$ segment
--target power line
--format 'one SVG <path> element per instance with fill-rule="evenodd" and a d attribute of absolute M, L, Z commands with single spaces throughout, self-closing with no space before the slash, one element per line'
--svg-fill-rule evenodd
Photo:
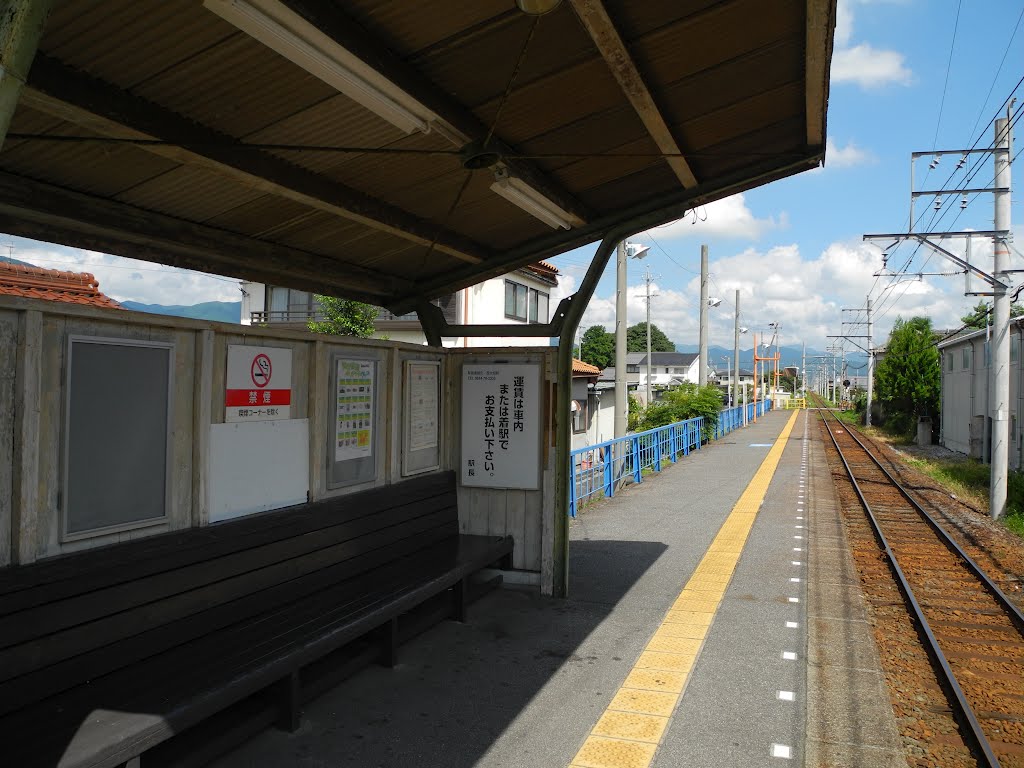
<path fill-rule="evenodd" d="M 958 0 L 957 7 L 946 70 L 943 89 L 940 104 L 936 126 L 935 135 L 933 139 L 933 151 L 936 147 L 944 106 L 945 99 L 947 94 L 949 78 L 954 51 L 962 0 Z"/>

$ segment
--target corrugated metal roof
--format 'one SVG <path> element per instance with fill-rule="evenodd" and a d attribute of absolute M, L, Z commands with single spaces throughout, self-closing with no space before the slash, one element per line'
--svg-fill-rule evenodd
<path fill-rule="evenodd" d="M 452 290 L 583 245 L 637 213 L 663 210 L 666 221 L 690 207 L 816 165 L 824 150 L 824 125 L 836 0 L 604 1 L 605 8 L 700 186 L 684 190 L 569 1 L 535 22 L 506 0 L 418 3 L 407 0 L 353 0 L 345 4 L 282 0 L 464 136 L 479 140 L 492 133 L 512 169 L 584 222 L 567 231 L 553 229 L 490 191 L 494 169 L 465 170 L 456 146 L 438 132 L 408 135 L 227 22 L 195 0 L 108 1 L 64 0 L 52 13 L 0 161 L 0 230 L 35 238 L 48 231 L 56 241 L 222 272 L 397 306 Z M 45 135 L 163 139 L 163 146 L 43 141 Z"/>

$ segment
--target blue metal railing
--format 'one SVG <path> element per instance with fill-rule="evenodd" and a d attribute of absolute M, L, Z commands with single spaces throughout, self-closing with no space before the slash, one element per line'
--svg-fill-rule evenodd
<path fill-rule="evenodd" d="M 673 463 L 693 450 L 699 450 L 704 442 L 721 437 L 743 425 L 743 405 L 722 410 L 713 429 L 704 435 L 705 419 L 700 417 L 637 433 L 571 451 L 570 458 L 570 516 L 575 518 L 579 508 L 595 498 L 610 497 L 626 482 L 642 482 L 645 472 L 660 472 L 664 465 Z M 760 401 L 756 404 L 747 404 L 747 422 L 771 409 L 771 401 Z"/>

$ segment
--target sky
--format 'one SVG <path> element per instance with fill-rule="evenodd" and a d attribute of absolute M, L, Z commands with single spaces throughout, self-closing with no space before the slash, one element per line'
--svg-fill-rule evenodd
<path fill-rule="evenodd" d="M 990 146 L 993 137 L 992 118 L 1005 114 L 1005 101 L 1013 92 L 1024 103 L 1024 0 L 839 0 L 827 122 L 827 153 L 823 167 L 703 206 L 679 221 L 631 238 L 650 247 L 647 258 L 628 263 L 628 323 L 644 321 L 644 268 L 652 272 L 652 320 L 677 344 L 695 344 L 698 339 L 700 245 L 710 246 L 710 295 L 723 301 L 710 311 L 710 343 L 731 348 L 737 288 L 740 292 L 740 325 L 763 332 L 771 322 L 780 324 L 782 342 L 823 350 L 839 333 L 864 334 L 864 328 L 841 323 L 864 320 L 864 314 L 841 310 L 864 307 L 869 294 L 874 301 L 876 345 L 885 342 L 894 320 L 924 314 L 939 328 L 953 328 L 979 297 L 964 297 L 964 275 L 916 275 L 955 271 L 951 264 L 926 250 L 903 244 L 889 253 L 886 266 L 900 277 L 874 276 L 883 266 L 881 248 L 861 241 L 865 233 L 905 232 L 908 226 L 911 152 Z M 168 304 L 239 300 L 238 281 L 3 235 L 0 246 L 11 245 L 13 256 L 46 267 L 89 271 L 98 277 L 102 291 L 116 299 Z M 947 196 L 935 215 L 933 198 L 920 198 L 916 207 L 918 230 L 991 229 L 992 194 L 971 195 L 962 213 L 959 196 Z M 916 189 L 962 187 L 973 170 L 972 187 L 990 186 L 993 179 L 991 155 L 954 173 L 959 157 L 946 156 L 929 172 L 930 156 L 915 164 Z M 615 263 L 610 263 L 586 312 L 580 332 L 595 323 L 614 329 Z M 558 293 L 568 294 L 580 283 L 596 244 L 552 259 L 563 273 Z M 1024 268 L 1024 192 L 1013 195 L 1014 268 Z M 991 244 L 975 242 L 972 259 L 983 269 L 991 268 Z M 1024 183 L 1017 163 L 1018 188 Z M 963 248 L 945 240 L 951 251 Z"/>

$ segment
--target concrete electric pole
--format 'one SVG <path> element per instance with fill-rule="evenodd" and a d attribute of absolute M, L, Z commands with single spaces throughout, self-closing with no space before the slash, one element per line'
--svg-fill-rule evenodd
<path fill-rule="evenodd" d="M 708 245 L 701 245 L 701 292 L 699 320 L 699 351 L 698 382 L 701 387 L 707 385 L 708 375 L 708 264 Z"/>
<path fill-rule="evenodd" d="M 740 371 L 739 356 L 740 322 L 740 291 L 738 288 L 735 292 L 734 340 L 734 370 L 733 393 L 732 405 L 735 406 L 739 404 Z"/>
<path fill-rule="evenodd" d="M 626 375 L 626 340 L 627 306 L 626 296 L 627 284 L 627 267 L 626 240 L 619 243 L 617 250 L 615 342 L 615 409 L 614 436 L 617 438 L 626 436 L 627 428 L 628 402 Z"/>
<path fill-rule="evenodd" d="M 1010 345 L 1009 325 L 1011 301 L 1007 291 L 1010 276 L 1006 271 L 1009 267 L 1008 234 L 993 236 L 994 257 L 993 276 L 997 281 L 994 287 L 990 381 L 990 412 L 992 421 L 991 452 L 990 516 L 995 520 L 1003 515 L 1006 509 L 1009 444 L 1010 383 L 1009 379 Z M 1010 123 L 1008 117 L 995 120 L 995 153 L 994 230 L 1009 232 L 1011 224 L 1011 177 L 1010 160 L 1011 146 Z"/>
<path fill-rule="evenodd" d="M 652 370 L 651 327 L 651 284 L 654 279 L 650 271 L 650 267 L 646 267 L 644 277 L 646 292 L 646 403 L 649 405 L 653 400 Z"/>
<path fill-rule="evenodd" d="M 871 412 L 873 396 L 873 375 L 874 373 L 873 338 L 872 300 L 869 295 L 866 300 L 867 324 L 867 374 L 865 424 L 871 426 Z"/>

